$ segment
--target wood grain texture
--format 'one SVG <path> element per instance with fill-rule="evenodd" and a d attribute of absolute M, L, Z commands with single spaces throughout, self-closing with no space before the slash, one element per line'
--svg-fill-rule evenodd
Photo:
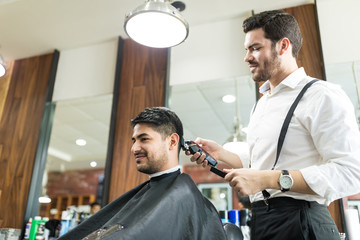
<path fill-rule="evenodd" d="M 112 201 L 122 194 L 148 179 L 148 176 L 137 171 L 135 160 L 130 151 L 132 144 L 131 138 L 133 130 L 129 122 L 133 118 L 146 107 L 160 106 L 164 106 L 165 98 L 165 90 L 167 71 L 167 57 L 168 53 L 167 49 L 158 49 L 145 47 L 138 44 L 127 38 L 124 43 L 122 66 L 122 70 L 120 76 L 119 94 L 116 121 L 114 145 L 109 196 L 109 201 Z"/>
<path fill-rule="evenodd" d="M 22 228 L 32 174 L 41 123 L 45 104 L 45 100 L 47 91 L 53 54 L 39 56 L 15 61 L 12 68 L 12 73 L 8 88 L 6 101 L 4 105 L 2 118 L 0 122 L 0 145 L 3 146 L 0 158 L 0 190 L 2 193 L 0 197 L 0 228 Z"/>
<path fill-rule="evenodd" d="M 306 5 L 284 9 L 284 11 L 288 13 L 293 15 L 297 20 L 303 37 L 303 44 L 298 55 L 297 62 L 299 67 L 303 67 L 308 75 L 317 78 L 324 80 L 325 76 L 323 66 L 323 61 L 321 51 L 321 44 L 316 16 L 316 10 L 314 4 L 308 4 Z"/>
<path fill-rule="evenodd" d="M 317 21 L 316 16 L 316 9 L 314 4 L 307 4 L 305 5 L 282 9 L 286 12 L 292 15 L 297 19 L 303 38 L 303 43 L 298 55 L 297 61 L 298 67 L 303 67 L 308 75 L 320 79 L 325 80 L 325 75 L 323 66 L 323 62 L 321 48 L 321 43 Z M 257 92 L 257 100 L 263 95 Z M 263 84 L 264 83 L 256 84 L 258 88 Z"/>

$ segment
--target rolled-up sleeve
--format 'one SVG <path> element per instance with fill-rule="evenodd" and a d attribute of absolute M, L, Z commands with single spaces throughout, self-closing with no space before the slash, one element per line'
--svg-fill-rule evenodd
<path fill-rule="evenodd" d="M 312 108 L 305 123 L 310 131 L 315 146 L 322 158 L 320 163 L 300 170 L 306 182 L 312 190 L 325 199 L 328 204 L 336 199 L 355 194 L 360 192 L 360 139 L 359 128 L 357 123 L 353 106 L 351 102 L 344 92 L 339 88 L 332 86 L 330 90 L 328 86 L 324 86 L 324 91 L 319 95 L 314 95 L 314 100 L 313 104 L 316 104 L 316 108 Z"/>

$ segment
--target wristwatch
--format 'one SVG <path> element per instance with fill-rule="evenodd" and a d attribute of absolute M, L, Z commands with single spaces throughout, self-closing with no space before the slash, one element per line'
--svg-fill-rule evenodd
<path fill-rule="evenodd" d="M 279 184 L 282 192 L 285 192 L 290 190 L 293 185 L 293 179 L 288 171 L 289 170 L 282 170 L 282 172 L 278 181 Z"/>

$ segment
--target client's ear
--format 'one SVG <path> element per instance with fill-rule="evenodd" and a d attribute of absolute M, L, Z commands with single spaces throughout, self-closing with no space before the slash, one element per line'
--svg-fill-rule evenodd
<path fill-rule="evenodd" d="M 177 151 L 177 145 L 178 147 L 179 141 L 180 139 L 178 134 L 177 133 L 173 133 L 169 136 L 170 144 L 170 148 L 171 150 L 175 148 Z"/>

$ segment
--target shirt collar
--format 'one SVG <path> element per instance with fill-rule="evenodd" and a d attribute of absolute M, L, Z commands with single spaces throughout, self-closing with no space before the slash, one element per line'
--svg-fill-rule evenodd
<path fill-rule="evenodd" d="M 280 83 L 278 86 L 276 86 L 274 90 L 280 88 L 282 88 L 282 86 L 286 86 L 291 88 L 295 88 L 299 83 L 301 80 L 307 76 L 303 67 L 301 67 L 292 73 L 282 81 Z M 270 90 L 270 83 L 268 79 L 259 89 L 259 91 L 262 95 L 263 94 L 267 91 Z"/>
<path fill-rule="evenodd" d="M 161 176 L 161 175 L 171 173 L 176 171 L 180 169 L 180 168 L 179 164 L 178 166 L 176 166 L 172 168 L 168 169 L 164 171 L 159 172 L 151 174 L 149 174 L 150 179 L 151 178 Z"/>

